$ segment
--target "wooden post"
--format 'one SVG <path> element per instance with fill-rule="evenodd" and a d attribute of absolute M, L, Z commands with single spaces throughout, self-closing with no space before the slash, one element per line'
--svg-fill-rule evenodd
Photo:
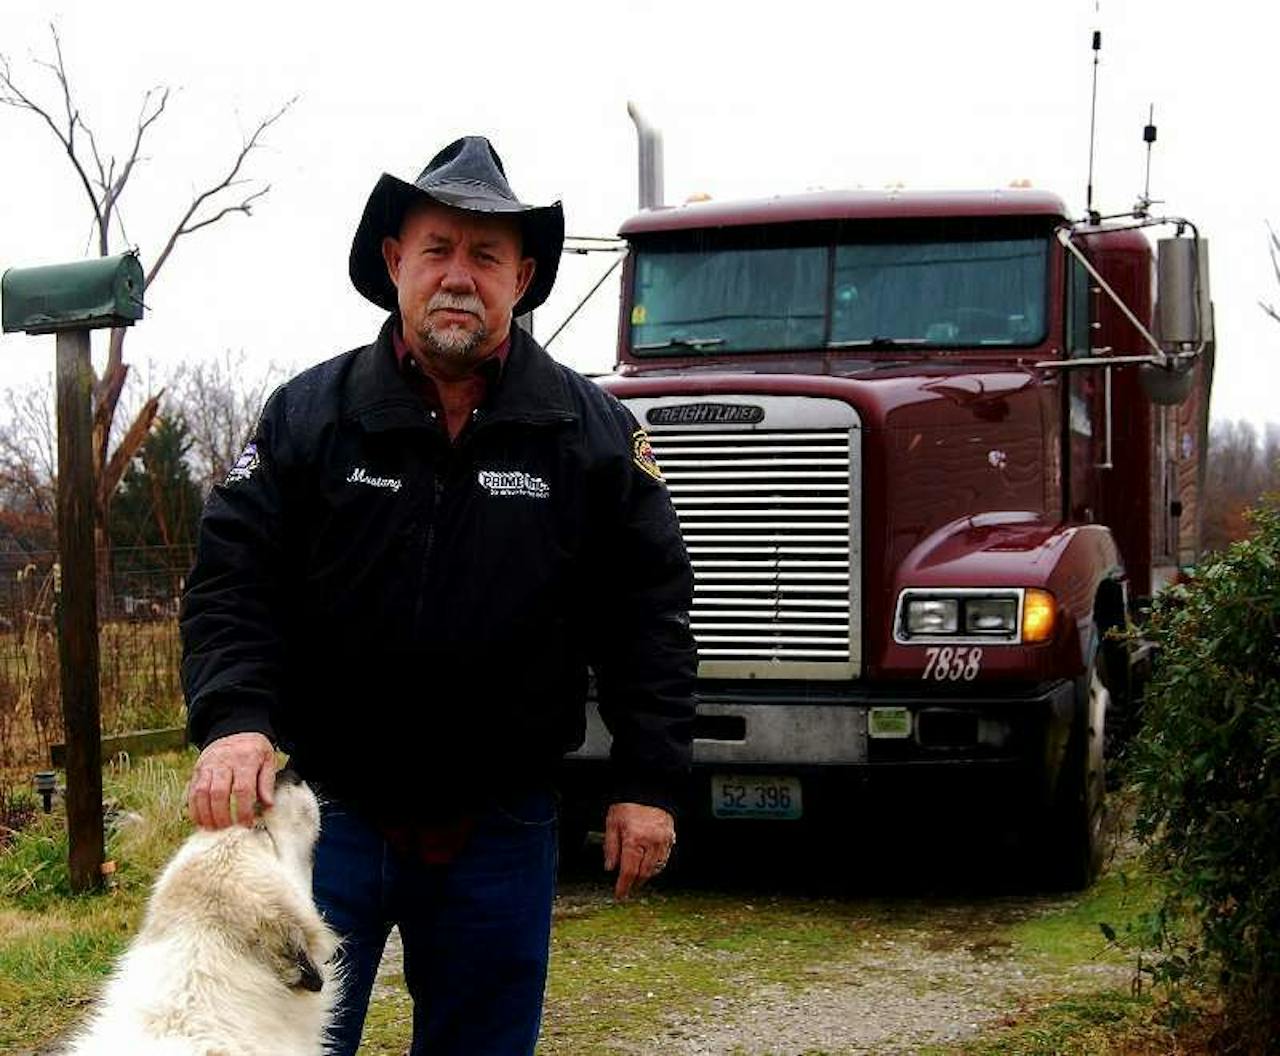
<path fill-rule="evenodd" d="M 56 343 L 56 392 L 58 436 L 57 527 L 61 571 L 58 621 L 62 708 L 65 726 L 70 885 L 74 892 L 91 891 L 101 883 L 104 851 L 99 683 L 99 650 L 94 525 L 91 394 L 93 381 L 89 330 L 59 331 Z"/>

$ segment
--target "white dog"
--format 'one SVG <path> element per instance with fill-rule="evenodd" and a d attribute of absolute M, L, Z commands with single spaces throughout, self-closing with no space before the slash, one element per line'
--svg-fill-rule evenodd
<path fill-rule="evenodd" d="M 319 809 L 312 790 L 288 774 L 277 779 L 274 806 L 249 827 L 197 832 L 184 843 L 156 881 L 141 932 L 121 960 L 85 1033 L 73 1043 L 66 1056 L 317 1056 L 325 1051 L 325 1028 L 340 986 L 330 963 L 338 942 L 317 911 L 311 893 L 312 852 L 319 832 Z"/>

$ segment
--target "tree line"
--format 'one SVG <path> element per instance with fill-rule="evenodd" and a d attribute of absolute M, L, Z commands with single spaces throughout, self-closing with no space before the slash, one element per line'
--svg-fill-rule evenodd
<path fill-rule="evenodd" d="M 286 372 L 273 365 L 253 372 L 244 352 L 215 360 L 183 362 L 169 375 L 162 390 L 145 398 L 157 406 L 152 425 L 123 473 L 109 504 L 106 539 L 115 554 L 154 548 L 188 548 L 193 545 L 203 499 L 212 485 L 224 479 L 250 435 L 264 400 Z M 51 381 L 21 389 L 8 389 L 0 403 L 0 551 L 41 551 L 54 549 L 53 517 L 56 488 L 56 442 Z M 1218 551 L 1249 533 L 1246 511 L 1257 504 L 1264 494 L 1280 492 L 1280 423 L 1260 428 L 1249 420 L 1218 420 L 1211 426 L 1205 484 L 1203 542 L 1205 550 Z"/>
<path fill-rule="evenodd" d="M 254 372 L 248 367 L 246 354 L 226 354 L 219 360 L 185 362 L 170 374 L 163 389 L 144 398 L 156 406 L 149 429 L 123 471 L 108 504 L 108 518 L 101 538 L 110 551 L 111 579 L 119 583 L 148 576 L 167 580 L 171 590 L 185 573 L 205 496 L 214 483 L 223 480 L 251 434 L 261 406 L 282 372 L 273 366 Z M 55 549 L 56 444 L 52 384 L 50 380 L 21 389 L 8 389 L 0 405 L 0 553 L 34 555 Z"/>

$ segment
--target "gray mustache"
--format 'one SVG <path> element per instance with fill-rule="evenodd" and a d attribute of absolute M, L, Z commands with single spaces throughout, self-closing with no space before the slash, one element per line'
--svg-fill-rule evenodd
<path fill-rule="evenodd" d="M 443 292 L 439 292 L 431 298 L 427 306 L 428 312 L 443 309 L 457 310 L 469 312 L 483 318 L 484 308 L 483 302 L 475 295 L 456 295 Z"/>

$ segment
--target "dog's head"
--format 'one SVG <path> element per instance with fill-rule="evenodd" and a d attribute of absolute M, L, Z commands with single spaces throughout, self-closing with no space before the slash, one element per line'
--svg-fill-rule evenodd
<path fill-rule="evenodd" d="M 299 872 L 309 891 L 311 879 L 311 864 L 320 829 L 320 813 L 317 798 L 307 784 L 300 779 L 294 771 L 286 769 L 276 775 L 273 807 L 261 814 L 256 825 L 267 832 L 276 848 L 278 855 Z"/>
<path fill-rule="evenodd" d="M 190 837 L 156 882 L 144 931 L 154 938 L 177 936 L 239 949 L 246 958 L 265 965 L 286 987 L 318 993 L 333 972 L 329 964 L 338 942 L 315 908 L 311 886 L 312 858 L 320 827 L 319 805 L 311 788 L 287 771 L 276 782 L 273 807 L 263 812 L 250 830 L 237 826 L 215 831 L 202 830 Z"/>

